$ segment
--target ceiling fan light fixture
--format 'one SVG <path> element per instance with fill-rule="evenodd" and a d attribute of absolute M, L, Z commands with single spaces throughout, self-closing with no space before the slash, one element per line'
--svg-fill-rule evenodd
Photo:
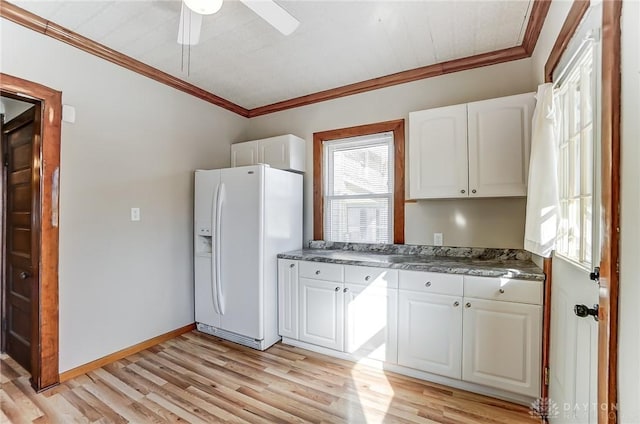
<path fill-rule="evenodd" d="M 246 6 L 257 14 L 263 19 L 270 24 L 284 35 L 287 36 L 293 33 L 298 27 L 300 22 L 284 9 L 272 0 L 241 0 Z"/>
<path fill-rule="evenodd" d="M 208 15 L 213 14 L 219 11 L 222 6 L 223 0 L 184 0 L 184 4 L 190 9 L 195 12 L 202 15 Z"/>

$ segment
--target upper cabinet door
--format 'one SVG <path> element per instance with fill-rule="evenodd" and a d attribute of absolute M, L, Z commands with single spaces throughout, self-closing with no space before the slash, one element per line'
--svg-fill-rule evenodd
<path fill-rule="evenodd" d="M 288 166 L 288 159 L 289 153 L 288 144 L 278 139 L 269 139 L 258 143 L 258 162 L 268 164 L 272 167 L 280 169 L 286 169 Z"/>
<path fill-rule="evenodd" d="M 278 136 L 260 140 L 257 140 L 258 152 L 258 161 L 269 165 L 274 168 L 292 171 L 305 172 L 305 154 L 306 150 L 305 146 L 306 142 L 302 139 L 293 135 L 289 134 L 288 135 Z"/>
<path fill-rule="evenodd" d="M 231 167 L 247 166 L 252 165 L 259 163 L 258 158 L 258 144 L 254 141 L 239 143 L 231 145 Z"/>
<path fill-rule="evenodd" d="M 493 197 L 526 196 L 527 192 L 528 165 L 530 152 L 531 122 L 535 101 L 533 92 L 472 103 L 468 103 L 469 183 L 469 197 Z"/>
<path fill-rule="evenodd" d="M 305 172 L 306 150 L 306 143 L 304 139 L 290 134 L 262 139 L 238 143 L 231 145 L 231 167 L 252 165 L 260 163 L 266 164 L 273 168 L 299 172 Z"/>
<path fill-rule="evenodd" d="M 467 133 L 467 104 L 458 105 L 409 113 L 409 165 L 410 169 L 409 188 L 410 199 L 428 198 L 444 198 L 467 197 L 468 185 Z"/>

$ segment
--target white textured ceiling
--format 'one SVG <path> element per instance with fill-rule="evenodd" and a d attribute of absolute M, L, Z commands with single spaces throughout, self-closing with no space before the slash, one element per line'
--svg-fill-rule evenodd
<path fill-rule="evenodd" d="M 222 8 L 216 15 L 204 16 L 200 43 L 189 50 L 176 42 L 181 3 L 177 1 L 13 1 L 19 6 L 89 38 L 249 109 L 377 77 L 449 60 L 521 45 L 533 0 L 413 1 L 331 1 L 306 0 L 277 2 L 302 23 L 289 37 L 281 34 L 237 0 L 225 0 Z M 186 63 L 190 54 L 190 65 L 188 74 Z"/>

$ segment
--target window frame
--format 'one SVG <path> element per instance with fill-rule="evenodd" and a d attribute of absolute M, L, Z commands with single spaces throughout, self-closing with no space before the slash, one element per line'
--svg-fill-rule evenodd
<path fill-rule="evenodd" d="M 313 138 L 313 203 L 314 207 L 313 234 L 315 240 L 324 240 L 324 208 L 325 204 L 324 193 L 325 178 L 324 171 L 325 167 L 324 146 L 325 142 L 342 139 L 388 132 L 393 132 L 393 204 L 392 208 L 393 234 L 393 244 L 404 244 L 404 216 L 405 188 L 405 154 L 404 150 L 405 138 L 405 119 L 396 120 L 320 132 L 314 133 Z"/>
<path fill-rule="evenodd" d="M 569 96 L 571 77 L 577 74 L 581 85 L 589 83 L 592 97 L 591 114 L 591 122 L 586 126 L 583 125 L 584 104 L 580 103 L 580 128 L 576 129 L 573 114 L 564 110 L 565 105 L 558 105 L 558 114 L 562 114 L 562 121 L 571 114 L 572 118 L 567 124 L 569 133 L 564 141 L 564 134 L 559 133 L 557 137 L 558 171 L 572 172 L 570 176 L 559 172 L 560 196 L 560 223 L 558 227 L 555 255 L 581 269 L 588 271 L 600 261 L 599 253 L 599 222 L 600 206 L 596 200 L 601 194 L 599 182 L 600 174 L 598 166 L 600 138 L 600 70 L 601 62 L 599 41 L 587 37 L 575 50 L 571 58 L 560 68 L 556 69 L 559 73 L 554 80 L 554 98 L 557 92 L 564 91 L 564 95 Z M 579 240 L 578 257 L 572 256 L 568 245 L 563 245 L 570 242 L 569 229 L 565 227 L 565 221 L 569 220 L 568 204 L 572 201 L 579 201 Z M 591 125 L 591 185 L 589 194 L 584 193 L 583 166 L 587 165 L 583 161 L 584 134 L 586 127 Z M 584 235 L 585 226 L 584 220 L 585 216 L 583 202 L 587 196 L 589 198 L 591 209 L 590 248 L 586 250 Z M 566 147 L 568 156 L 570 148 L 576 143 L 578 168 L 574 170 L 576 163 L 567 156 L 568 168 L 564 169 L 562 161 L 562 149 Z M 588 60 L 592 62 L 591 66 L 592 74 L 590 80 L 585 80 L 582 74 L 582 64 Z M 570 187 L 562 187 L 566 184 L 577 184 L 579 188 L 575 194 Z M 568 101 L 570 108 L 575 108 L 574 99 L 570 97 Z M 579 179 L 574 180 L 576 171 Z M 563 131 L 565 122 L 559 130 Z M 559 95 L 557 101 L 561 100 Z"/>

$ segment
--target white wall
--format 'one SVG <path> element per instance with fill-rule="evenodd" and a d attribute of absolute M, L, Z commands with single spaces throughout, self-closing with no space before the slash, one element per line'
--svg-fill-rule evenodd
<path fill-rule="evenodd" d="M 407 125 L 409 112 L 419 110 L 521 93 L 534 91 L 531 58 L 427 79 L 289 110 L 251 119 L 244 138 L 248 140 L 288 133 L 293 133 L 307 140 L 307 172 L 305 176 L 305 241 L 311 239 L 313 234 L 312 222 L 313 212 L 312 185 L 312 141 L 314 132 L 405 118 Z M 434 231 L 443 232 L 445 245 L 488 247 L 504 247 L 523 248 L 524 218 L 526 199 L 517 199 L 465 200 L 427 200 L 406 204 L 406 243 L 432 244 Z M 467 221 L 467 226 L 458 224 Z M 460 218 L 451 220 L 457 214 Z"/>
<path fill-rule="evenodd" d="M 640 3 L 636 1 L 624 1 L 622 12 L 622 70 L 621 163 L 621 237 L 619 336 L 619 403 L 621 423 L 640 423 L 640 328 L 638 314 L 638 306 L 640 302 L 640 217 L 640 122 L 638 118 L 640 114 L 640 33 L 638 25 L 640 21 Z"/>
<path fill-rule="evenodd" d="M 230 142 L 240 140 L 239 134 L 246 124 L 246 119 L 2 19 L 0 23 L 2 40 L 1 71 L 63 91 L 63 103 L 76 107 L 76 124 L 63 123 L 62 131 L 60 201 L 60 370 L 64 371 L 190 323 L 194 322 L 192 263 L 192 170 L 229 166 Z M 130 207 L 141 207 L 141 222 L 129 222 Z"/>

